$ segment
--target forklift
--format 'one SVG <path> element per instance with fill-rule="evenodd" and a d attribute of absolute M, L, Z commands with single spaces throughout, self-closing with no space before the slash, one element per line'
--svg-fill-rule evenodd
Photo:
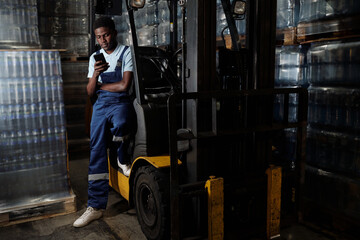
<path fill-rule="evenodd" d="M 128 12 L 132 41 L 131 46 L 134 70 L 134 106 L 137 117 L 137 130 L 133 137 L 130 151 L 133 157 L 130 176 L 125 176 L 117 166 L 115 150 L 109 148 L 109 184 L 136 209 L 138 221 L 145 236 L 149 239 L 273 239 L 280 237 L 281 189 L 281 167 L 272 164 L 272 143 L 274 132 L 289 128 L 297 128 L 297 170 L 296 199 L 301 191 L 301 174 L 303 170 L 307 112 L 307 90 L 299 88 L 274 89 L 276 0 L 233 0 L 221 0 L 230 33 L 231 48 L 219 45 L 216 39 L 216 0 L 167 0 L 170 13 L 170 45 L 165 48 L 138 45 L 134 16 L 134 11 L 141 11 L 145 4 L 146 0 L 124 0 Z M 91 3 L 92 12 L 111 15 L 112 10 L 122 13 L 120 1 L 100 0 Z M 297 121 L 289 121 L 289 95 L 297 95 Z M 246 32 L 245 43 L 240 41 L 235 22 L 246 19 Z M 274 120 L 274 101 L 275 97 L 282 99 L 281 105 L 276 107 L 281 111 L 282 119 Z M 181 43 L 178 42 L 177 8 L 182 12 L 182 26 Z M 218 53 L 218 72 L 215 65 Z"/>

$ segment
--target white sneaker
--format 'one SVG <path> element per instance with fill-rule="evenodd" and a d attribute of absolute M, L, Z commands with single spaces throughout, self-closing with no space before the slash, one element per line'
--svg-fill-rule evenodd
<path fill-rule="evenodd" d="M 118 158 L 117 160 L 118 165 L 122 170 L 123 174 L 128 177 L 130 175 L 131 169 L 131 165 L 129 164 L 121 164 Z"/>
<path fill-rule="evenodd" d="M 100 209 L 100 210 L 90 207 L 88 207 L 86 211 L 73 223 L 74 228 L 75 227 L 83 227 L 89 224 L 92 221 L 101 218 L 103 215 L 104 210 Z"/>

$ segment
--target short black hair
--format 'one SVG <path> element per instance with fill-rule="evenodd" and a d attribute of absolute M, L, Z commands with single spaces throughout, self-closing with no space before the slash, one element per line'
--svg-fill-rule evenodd
<path fill-rule="evenodd" d="M 97 30 L 95 29 L 102 27 L 107 27 L 112 30 L 116 30 L 115 28 L 115 24 L 113 20 L 109 17 L 101 17 L 97 19 L 96 19 L 93 25 L 93 30 Z"/>

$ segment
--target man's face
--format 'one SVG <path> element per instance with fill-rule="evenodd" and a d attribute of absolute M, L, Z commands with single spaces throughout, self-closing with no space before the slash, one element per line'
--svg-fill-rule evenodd
<path fill-rule="evenodd" d="M 95 29 L 95 31 L 94 31 L 96 39 L 98 43 L 106 52 L 110 52 L 110 53 L 115 49 L 116 45 L 116 38 L 117 32 L 114 30 L 112 30 L 107 27 L 102 27 Z"/>

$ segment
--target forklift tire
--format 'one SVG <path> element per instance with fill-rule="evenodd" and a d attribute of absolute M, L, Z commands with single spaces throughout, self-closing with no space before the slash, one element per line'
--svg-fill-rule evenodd
<path fill-rule="evenodd" d="M 134 185 L 134 191 L 133 191 L 137 216 L 139 223 L 143 232 L 148 239 L 154 240 L 169 239 L 170 228 L 169 221 L 170 223 L 169 208 L 170 203 L 169 200 L 169 174 L 152 166 L 142 166 L 137 170 Z"/>

